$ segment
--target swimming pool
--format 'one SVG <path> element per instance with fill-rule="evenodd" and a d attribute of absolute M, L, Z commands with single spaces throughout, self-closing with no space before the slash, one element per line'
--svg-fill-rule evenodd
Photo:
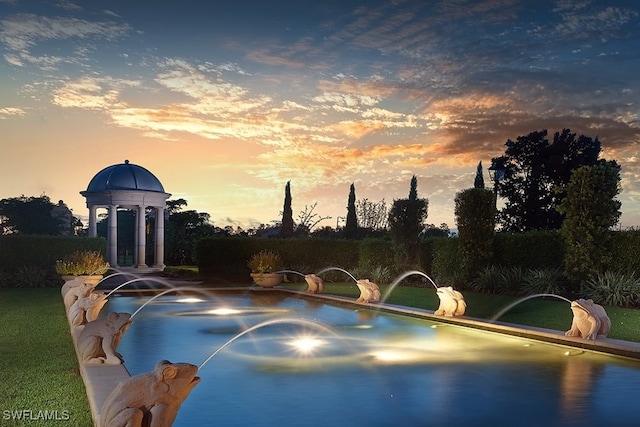
<path fill-rule="evenodd" d="M 182 405 L 173 426 L 217 425 L 222 426 L 327 426 L 365 425 L 370 426 L 510 425 L 527 426 L 602 426 L 635 425 L 640 419 L 640 406 L 636 403 L 640 385 L 640 361 L 440 322 L 381 312 L 347 304 L 330 304 L 316 297 L 295 297 L 277 292 L 215 293 L 185 300 L 179 296 L 162 296 L 140 310 L 118 347 L 132 376 L 152 370 L 157 361 L 163 359 L 200 365 L 218 348 L 248 328 L 262 325 L 233 341 L 203 366 L 198 374 L 202 379 Z M 112 297 L 103 311 L 134 312 L 151 297 Z"/>

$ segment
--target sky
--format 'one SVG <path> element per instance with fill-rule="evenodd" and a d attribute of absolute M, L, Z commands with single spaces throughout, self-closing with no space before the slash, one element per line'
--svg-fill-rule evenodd
<path fill-rule="evenodd" d="M 61 199 L 85 222 L 89 212 L 81 193 L 99 170 L 128 160 L 153 172 L 173 199 L 184 198 L 191 209 L 210 214 L 213 225 L 251 227 L 281 219 L 286 182 L 290 181 L 294 219 L 307 208 L 325 219 L 318 226 L 343 226 L 350 186 L 353 182 L 357 199 L 388 203 L 408 196 L 412 175 L 418 178 L 418 196 L 429 200 L 427 223 L 455 228 L 454 194 L 473 185 L 478 162 L 483 161 L 485 185 L 492 187 L 487 170 L 492 158 L 504 154 L 506 140 L 547 128 L 550 137 L 563 128 L 601 140 L 602 157 L 622 165 L 621 227 L 640 226 L 640 105 L 640 5 L 637 1 L 563 0 L 555 1 L 295 0 L 178 1 L 118 0 L 0 0 L 0 198 L 47 195 L 55 203 Z"/>

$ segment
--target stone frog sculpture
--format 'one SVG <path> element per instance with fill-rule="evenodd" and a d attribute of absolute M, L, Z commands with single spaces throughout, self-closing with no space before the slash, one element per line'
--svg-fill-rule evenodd
<path fill-rule="evenodd" d="M 363 302 L 367 303 L 378 302 L 380 301 L 381 294 L 378 285 L 375 283 L 368 280 L 370 279 L 361 279 L 356 282 L 357 287 L 359 288 L 361 293 L 359 297 L 355 302 Z"/>
<path fill-rule="evenodd" d="M 74 276 L 74 278 L 70 280 L 65 281 L 61 288 L 61 294 L 63 297 L 67 294 L 69 290 L 75 287 L 82 285 L 85 281 L 83 277 L 79 276 Z"/>
<path fill-rule="evenodd" d="M 611 321 L 603 307 L 595 303 L 590 299 L 579 299 L 571 302 L 571 309 L 573 313 L 573 319 L 571 329 L 565 333 L 566 336 L 581 337 L 590 340 L 594 340 L 599 337 L 602 338 L 606 337 L 610 330 L 611 326 Z"/>
<path fill-rule="evenodd" d="M 435 291 L 440 300 L 439 308 L 433 313 L 436 315 L 443 315 L 447 317 L 459 316 L 464 314 L 466 309 L 466 303 L 461 293 L 455 290 L 450 286 L 446 287 L 440 287 Z"/>
<path fill-rule="evenodd" d="M 156 365 L 153 371 L 137 375 L 119 383 L 107 398 L 101 410 L 99 427 L 167 427 L 171 426 L 183 401 L 187 398 L 192 389 L 201 381 L 196 375 L 199 367 L 186 363 L 172 363 L 166 360 L 161 360 Z"/>
<path fill-rule="evenodd" d="M 88 296 L 93 290 L 97 285 L 92 283 L 83 282 L 75 286 L 69 288 L 65 293 L 63 297 L 63 300 L 66 311 L 68 312 L 70 308 L 80 296 L 81 297 Z"/>
<path fill-rule="evenodd" d="M 86 296 L 81 296 L 69 307 L 68 316 L 69 320 L 72 326 L 80 326 L 97 319 L 101 310 L 107 302 L 106 295 L 102 292 L 91 292 Z"/>
<path fill-rule="evenodd" d="M 115 351 L 123 335 L 131 324 L 129 313 L 122 313 L 110 312 L 108 315 L 87 323 L 78 335 L 77 346 L 81 361 L 88 364 L 122 364 L 122 356 Z"/>
<path fill-rule="evenodd" d="M 322 293 L 324 290 L 324 284 L 323 279 L 315 274 L 308 274 L 304 276 L 304 278 L 308 285 L 307 292 L 315 294 L 318 293 Z"/>

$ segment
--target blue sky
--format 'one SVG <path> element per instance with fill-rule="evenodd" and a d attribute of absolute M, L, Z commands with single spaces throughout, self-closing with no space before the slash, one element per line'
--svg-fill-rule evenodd
<path fill-rule="evenodd" d="M 0 198 L 46 193 L 54 201 L 62 199 L 81 217 L 88 215 L 80 193 L 98 170 L 126 159 L 153 172 L 173 196 L 186 198 L 191 209 L 210 213 L 215 225 L 237 224 L 246 227 L 279 219 L 286 181 L 291 181 L 294 215 L 317 202 L 316 213 L 333 218 L 319 225 L 336 225 L 337 217 L 345 215 L 350 183 L 355 183 L 357 198 L 378 201 L 407 197 L 411 175 L 417 175 L 419 196 L 429 199 L 429 223 L 454 225 L 454 193 L 472 186 L 478 161 L 489 167 L 490 159 L 503 153 L 505 140 L 546 128 L 551 134 L 564 128 L 602 140 L 604 158 L 617 160 L 622 166 L 622 226 L 640 226 L 640 167 L 638 163 L 640 67 L 640 6 L 634 1 L 321 1 L 237 1 L 233 2 L 71 1 L 0 0 L 0 131 L 2 135 Z"/>

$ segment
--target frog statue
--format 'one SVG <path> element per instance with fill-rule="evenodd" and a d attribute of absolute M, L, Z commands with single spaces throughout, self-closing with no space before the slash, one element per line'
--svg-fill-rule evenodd
<path fill-rule="evenodd" d="M 594 340 L 597 338 L 604 338 L 609 333 L 611 326 L 611 321 L 602 306 L 594 303 L 590 298 L 586 300 L 582 298 L 571 302 L 571 309 L 573 313 L 573 319 L 571 329 L 565 333 L 565 336 L 578 337 L 590 340 Z"/>
<path fill-rule="evenodd" d="M 436 293 L 440 300 L 439 308 L 433 313 L 436 315 L 443 315 L 447 317 L 459 316 L 464 314 L 466 309 L 466 303 L 461 293 L 455 290 L 450 286 L 446 287 L 441 287 L 437 288 Z"/>
<path fill-rule="evenodd" d="M 100 417 L 99 427 L 167 427 L 171 426 L 183 401 L 187 398 L 192 389 L 201 381 L 196 375 L 199 367 L 186 363 L 172 363 L 166 360 L 161 360 L 156 365 L 153 371 L 136 375 L 119 383 L 110 394 L 103 405 Z"/>
<path fill-rule="evenodd" d="M 77 343 L 78 353 L 82 362 L 88 364 L 122 364 L 122 358 L 120 354 L 115 351 L 123 335 L 131 324 L 130 319 L 131 315 L 127 313 L 120 313 L 110 312 L 106 316 L 87 323 L 78 335 Z"/>
<path fill-rule="evenodd" d="M 88 296 L 94 289 L 96 287 L 96 283 L 78 282 L 74 282 L 76 285 L 69 288 L 64 292 L 63 299 L 64 305 L 67 312 L 68 312 L 71 306 L 75 303 L 78 298 Z"/>
<path fill-rule="evenodd" d="M 381 295 L 378 285 L 375 283 L 368 280 L 370 279 L 361 279 L 356 282 L 357 287 L 359 288 L 361 293 L 359 297 L 355 302 L 363 302 L 367 303 L 378 302 L 380 301 Z"/>
<path fill-rule="evenodd" d="M 95 291 L 90 293 L 86 296 L 79 296 L 69 309 L 68 315 L 71 325 L 75 327 L 80 326 L 97 319 L 101 309 L 103 308 L 107 301 L 106 295 L 103 292 Z"/>
<path fill-rule="evenodd" d="M 324 290 L 324 284 L 323 279 L 315 274 L 308 274 L 304 276 L 304 278 L 308 285 L 307 291 L 306 292 L 314 294 L 318 293 L 322 293 Z"/>

